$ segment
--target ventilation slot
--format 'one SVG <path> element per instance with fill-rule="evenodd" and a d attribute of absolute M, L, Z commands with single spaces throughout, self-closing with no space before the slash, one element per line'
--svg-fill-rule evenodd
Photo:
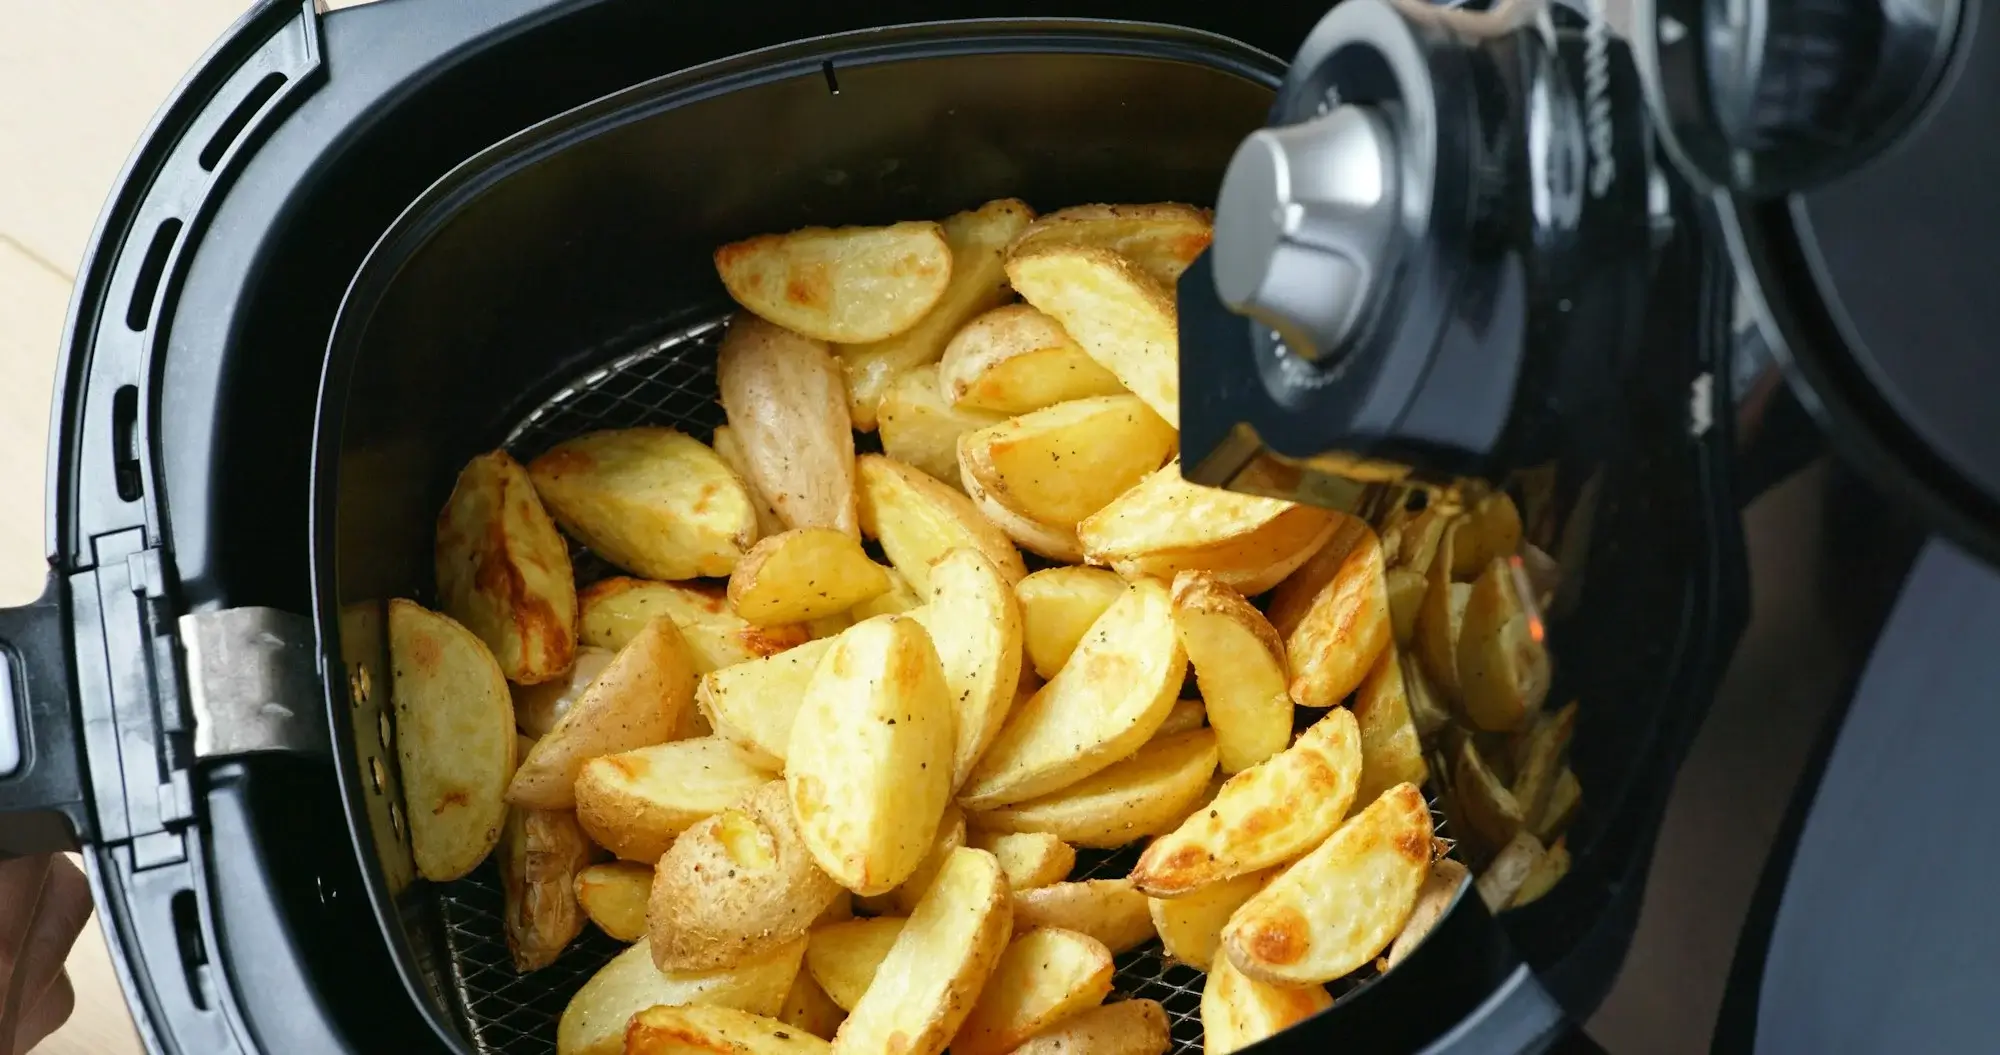
<path fill-rule="evenodd" d="M 278 71 L 265 74 L 227 116 L 207 142 L 198 156 L 199 165 L 205 171 L 213 171 L 229 148 L 239 137 L 259 110 L 274 96 L 287 81 L 287 77 Z"/>
<path fill-rule="evenodd" d="M 175 934 L 181 962 L 191 1001 L 202 1011 L 210 1010 L 210 1002 L 205 981 L 208 957 L 200 925 L 199 910 L 193 890 L 181 890 L 172 897 L 171 907 Z"/>
<path fill-rule="evenodd" d="M 128 306 L 127 319 L 128 327 L 136 333 L 145 330 L 150 319 L 154 300 L 170 253 L 182 227 L 181 220 L 169 219 L 162 222 L 155 232 L 148 247 Z"/>
<path fill-rule="evenodd" d="M 127 502 L 137 501 L 144 493 L 138 455 L 136 430 L 138 411 L 138 388 L 130 384 L 120 387 L 114 395 L 113 412 L 113 448 L 116 486 L 120 498 Z"/>

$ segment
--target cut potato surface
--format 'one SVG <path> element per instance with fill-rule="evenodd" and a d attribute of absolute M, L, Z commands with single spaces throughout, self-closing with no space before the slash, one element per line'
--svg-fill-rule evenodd
<path fill-rule="evenodd" d="M 795 978 L 778 1018 L 788 1025 L 824 1040 L 831 1040 L 840 1024 L 846 1018 L 846 1011 L 830 998 L 807 971 L 801 970 Z"/>
<path fill-rule="evenodd" d="M 809 640 L 805 626 L 754 626 L 732 611 L 724 591 L 711 586 L 682 583 L 655 582 L 627 577 L 612 577 L 593 584 L 580 594 L 582 645 L 616 651 L 625 647 L 652 618 L 665 615 L 680 629 L 698 673 L 706 673 L 757 658 L 773 655 Z"/>
<path fill-rule="evenodd" d="M 997 502 L 1016 514 L 1058 531 L 1074 534 L 1076 525 L 1159 468 L 1176 447 L 1176 432 L 1131 394 L 1080 399 L 1050 406 L 965 435 L 958 440 L 961 471 Z"/>
<path fill-rule="evenodd" d="M 1083 560 L 1083 553 L 1073 530 L 1041 522 L 1020 513 L 996 499 L 975 477 L 961 472 L 960 484 L 979 512 L 1022 548 L 1053 561 L 1074 562 Z"/>
<path fill-rule="evenodd" d="M 1210 970 L 1220 947 L 1222 930 L 1236 910 L 1258 892 L 1278 871 L 1273 869 L 1250 873 L 1202 887 L 1188 894 L 1170 899 L 1149 898 L 1149 911 L 1165 949 L 1175 959 L 1204 971 Z"/>
<path fill-rule="evenodd" d="M 1116 848 L 1151 835 L 1170 831 L 1191 813 L 1207 793 L 1217 765 L 1218 751 L 1213 730 L 1198 729 L 1149 742 L 1131 756 L 1080 782 L 1051 794 L 976 814 L 976 824 L 993 830 L 1047 833 L 1079 847 Z"/>
<path fill-rule="evenodd" d="M 1030 304 L 1051 317 L 1094 359 L 1168 423 L 1178 429 L 1179 387 L 1177 310 L 1171 291 L 1123 256 L 1097 247 L 1056 244 L 1026 246 L 1010 253 L 1006 267 L 1011 285 Z"/>
<path fill-rule="evenodd" d="M 1291 738 L 1294 711 L 1287 690 L 1287 662 L 1283 642 L 1263 614 L 1238 593 L 1207 572 L 1187 571 L 1175 576 L 1173 588 L 1173 615 L 1177 631 L 1192 664 L 1205 704 L 1206 721 L 1216 732 L 1223 772 L 1231 774 L 1245 770 L 1285 749 Z"/>
<path fill-rule="evenodd" d="M 880 227 L 805 228 L 785 234 L 760 236 L 722 246 L 714 254 L 716 269 L 733 299 L 760 318 L 819 340 L 852 343 L 882 340 L 912 328 L 944 295 L 952 275 L 952 252 L 938 223 L 911 221 Z"/>
<path fill-rule="evenodd" d="M 896 915 L 908 916 L 927 892 L 944 864 L 957 849 L 967 845 L 967 825 L 962 811 L 955 805 L 948 805 L 931 849 L 912 875 L 888 895 L 890 907 Z"/>
<path fill-rule="evenodd" d="M 1045 833 L 1022 832 L 975 831 L 970 834 L 969 845 L 994 854 L 1008 880 L 1010 889 L 1018 891 L 1049 885 L 1064 880 L 1075 866 L 1076 851 L 1056 836 Z"/>
<path fill-rule="evenodd" d="M 1117 1002 L 1087 1010 L 1042 1033 L 1015 1049 L 1014 1055 L 1166 1055 L 1171 1041 L 1166 1010 L 1157 1002 L 1147 998 Z"/>
<path fill-rule="evenodd" d="M 887 591 L 892 586 L 886 570 L 867 557 L 857 538 L 829 528 L 798 528 L 760 541 L 744 556 L 729 579 L 728 600 L 738 615 L 756 626 L 782 626 L 835 616 Z"/>
<path fill-rule="evenodd" d="M 585 646 L 579 649 L 571 669 L 560 677 L 534 685 L 510 684 L 516 723 L 519 732 L 531 741 L 547 734 L 616 656 L 612 649 Z"/>
<path fill-rule="evenodd" d="M 1543 640 L 1544 630 L 1540 617 L 1524 602 L 1520 584 L 1526 580 L 1511 561 L 1497 558 L 1487 565 L 1466 597 L 1456 649 L 1457 674 L 1464 714 L 1479 729 L 1500 732 L 1522 729 L 1538 714 L 1550 686 L 1551 666 Z"/>
<path fill-rule="evenodd" d="M 575 891 L 578 902 L 593 923 L 615 940 L 627 943 L 639 941 L 646 936 L 646 915 L 647 903 L 654 877 L 654 867 L 631 862 L 619 861 L 592 865 L 578 873 L 575 880 Z"/>
<path fill-rule="evenodd" d="M 583 764 L 575 785 L 576 814 L 593 840 L 622 859 L 653 865 L 681 833 L 773 780 L 775 773 L 759 765 L 756 757 L 724 737 L 711 737 L 676 741 L 598 757 Z"/>
<path fill-rule="evenodd" d="M 1009 252 L 1020 253 L 1046 245 L 1077 245 L 1104 248 L 1130 260 L 1171 293 L 1182 273 L 1212 242 L 1212 217 L 1208 211 L 1180 203 L 1147 204 L 1090 204 L 1068 207 L 1039 218 L 1017 237 Z"/>
<path fill-rule="evenodd" d="M 1183 699 L 1177 701 L 1165 720 L 1155 734 L 1154 740 L 1197 730 L 1207 726 L 1207 713 L 1205 704 L 1200 699 Z"/>
<path fill-rule="evenodd" d="M 1045 680 L 1054 677 L 1098 618 L 1127 591 L 1126 582 L 1113 572 L 1089 567 L 1057 567 L 1031 573 L 1014 585 L 1022 610 L 1025 646 L 1036 673 Z"/>
<path fill-rule="evenodd" d="M 1290 698 L 1304 707 L 1331 707 L 1357 688 L 1393 640 L 1380 546 L 1372 530 L 1360 521 L 1348 519 L 1322 555 L 1345 543 L 1346 551 L 1328 582 L 1322 585 L 1287 638 L 1286 649 L 1291 668 Z"/>
<path fill-rule="evenodd" d="M 727 575 L 757 536 L 756 511 L 745 484 L 709 447 L 671 428 L 635 428 L 592 433 L 559 444 L 529 464 L 529 474 L 550 515 L 563 529 L 606 560 L 637 575 L 662 580 Z"/>
<path fill-rule="evenodd" d="M 1331 536 L 1339 514 L 1280 500 L 1204 487 L 1183 480 L 1177 459 L 1146 478 L 1078 525 L 1078 536 L 1091 563 L 1110 566 L 1129 579 L 1147 575 L 1170 580 L 1182 570 L 1204 570 L 1248 597 L 1270 589 L 1301 565 Z"/>
<path fill-rule="evenodd" d="M 1022 665 L 1022 628 L 1019 603 L 1009 582 L 979 550 L 961 547 L 947 552 L 931 566 L 930 602 L 911 613 L 927 631 L 941 663 L 954 714 L 953 790 L 962 784 L 998 734 L 1014 703 Z"/>
<path fill-rule="evenodd" d="M 1122 954 L 1156 937 L 1146 898 L 1127 880 L 1090 880 L 1078 882 L 1065 882 L 1012 893 L 1014 927 L 1022 932 L 1039 927 L 1052 927 L 1086 934 L 1104 944 L 1114 955 Z"/>
<path fill-rule="evenodd" d="M 862 531 L 879 542 L 895 568 L 919 594 L 928 594 L 930 565 L 952 549 L 969 546 L 982 552 L 1011 584 L 1017 582 L 1027 573 L 1020 554 L 1008 537 L 979 511 L 966 495 L 910 466 L 887 457 L 864 454 L 858 461 Z"/>
<path fill-rule="evenodd" d="M 884 569 L 890 580 L 889 590 L 856 606 L 849 614 L 855 622 L 882 615 L 905 614 L 925 604 L 927 598 L 916 591 L 900 573 L 891 568 Z"/>
<path fill-rule="evenodd" d="M 575 782 L 587 760 L 665 742 L 676 736 L 692 707 L 696 680 L 690 651 L 670 618 L 657 617 L 622 650 L 545 737 L 538 739 L 507 787 L 507 801 L 538 809 L 563 809 L 575 807 Z"/>
<path fill-rule="evenodd" d="M 835 638 L 822 638 L 771 656 L 730 666 L 702 675 L 694 700 L 717 733 L 748 749 L 761 764 L 774 770 L 783 768 L 798 710 L 817 666 L 834 644 Z"/>
<path fill-rule="evenodd" d="M 525 469 L 503 450 L 477 456 L 462 470 L 438 520 L 435 548 L 435 567 L 440 607 L 485 642 L 510 682 L 532 684 L 558 678 L 572 665 L 577 645 L 577 599 L 568 548 L 542 504 Z"/>
<path fill-rule="evenodd" d="M 885 455 L 905 462 L 952 486 L 959 486 L 958 440 L 961 435 L 1004 422 L 1005 416 L 974 408 L 953 406 L 944 397 L 939 387 L 937 366 L 926 365 L 897 376 L 883 393 L 878 409 L 878 429 Z"/>
<path fill-rule="evenodd" d="M 1102 1003 L 1112 990 L 1113 958 L 1106 945 L 1084 934 L 1053 928 L 1037 928 L 1018 935 L 1002 955 L 992 975 L 951 1044 L 952 1055 L 1005 1055 L 1038 1033 Z"/>
<path fill-rule="evenodd" d="M 858 532 L 855 492 L 854 443 L 840 369 L 824 344 L 750 316 L 737 316 L 719 347 L 716 371 L 720 399 L 759 501 L 768 501 L 781 521 L 791 528 L 825 527 L 853 535 Z"/>
<path fill-rule="evenodd" d="M 1323 987 L 1274 985 L 1246 976 L 1225 957 L 1217 957 L 1204 982 L 1201 1007 L 1205 1051 L 1210 1055 L 1228 1055 L 1281 1032 L 1333 1006 L 1333 998 Z"/>
<path fill-rule="evenodd" d="M 413 853 L 419 875 L 440 882 L 460 878 L 478 866 L 500 841 L 508 805 L 502 796 L 515 772 L 518 747 L 510 695 L 501 669 L 479 637 L 453 619 L 398 598 L 387 605 L 398 755 Z"/>
<path fill-rule="evenodd" d="M 866 919 L 857 919 L 818 927 L 811 934 L 805 961 L 807 970 L 835 1004 L 850 1012 L 871 984 L 879 967 L 895 944 L 907 922 L 905 917 L 883 916 Z"/>
<path fill-rule="evenodd" d="M 662 972 L 654 966 L 651 950 L 643 940 L 613 958 L 577 991 L 565 1008 L 557 1029 L 557 1055 L 621 1055 L 629 1022 L 638 1013 L 657 1006 L 700 1005 L 735 1009 L 758 1015 L 776 1015 L 800 966 L 806 943 L 801 938 L 765 956 L 731 968 L 700 972 Z"/>
<path fill-rule="evenodd" d="M 1025 303 L 998 307 L 971 321 L 954 336 L 945 349 L 938 376 L 942 397 L 950 403 L 970 411 L 1022 414 L 1074 399 L 1121 394 L 1125 391 L 1115 375 L 1091 358 L 1052 318 Z"/>
<path fill-rule="evenodd" d="M 727 1008 L 695 1005 L 682 1007 L 665 1006 L 646 1009 L 632 1019 L 625 1037 L 624 1055 L 823 1055 L 831 1049 L 823 1039 L 800 1031 L 786 1021 Z"/>
<path fill-rule="evenodd" d="M 1422 786 L 1429 776 L 1418 731 L 1413 720 L 1404 686 L 1403 665 L 1394 645 L 1385 648 L 1370 673 L 1356 691 L 1351 708 L 1360 730 L 1361 774 L 1355 797 L 1357 803 L 1372 803 L 1383 792 L 1401 782 Z"/>

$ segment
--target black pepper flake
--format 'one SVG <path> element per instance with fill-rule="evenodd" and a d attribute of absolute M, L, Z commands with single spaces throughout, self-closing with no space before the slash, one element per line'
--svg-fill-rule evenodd
<path fill-rule="evenodd" d="M 886 720 L 886 724 L 892 726 L 896 725 L 897 723 L 896 719 L 890 718 Z"/>

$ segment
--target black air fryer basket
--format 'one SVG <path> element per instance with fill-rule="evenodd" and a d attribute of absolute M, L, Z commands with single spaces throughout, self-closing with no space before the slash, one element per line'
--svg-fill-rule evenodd
<path fill-rule="evenodd" d="M 165 108 L 105 215 L 72 318 L 52 466 L 51 589 L 39 605 L 0 614 L 30 752 L 0 788 L 12 851 L 81 840 L 140 1027 L 155 1050 L 548 1052 L 566 999 L 617 947 L 593 929 L 543 972 L 517 977 L 504 945 L 493 865 L 443 887 L 414 879 L 400 797 L 381 610 L 389 597 L 430 601 L 434 517 L 466 459 L 500 445 L 524 459 L 590 428 L 669 423 L 704 439 L 717 423 L 713 353 L 730 306 L 709 263 L 714 246 L 762 231 L 943 216 L 1003 196 L 1046 209 L 1090 201 L 1211 201 L 1240 139 L 1264 123 L 1289 55 L 1324 8 L 1121 3 L 961 5 L 948 23 L 920 3 L 826 5 L 785 17 L 639 0 L 510 0 L 473 5 L 391 0 L 338 13 L 269 2 L 244 18 Z M 1349 979 L 1337 1007 L 1258 1050 L 1417 1049 L 1443 1038 L 1520 1045 L 1595 1007 L 1623 955 L 1665 794 L 1744 617 L 1743 574 L 1728 460 L 1731 415 L 1690 404 L 1728 393 L 1727 284 L 1695 202 L 1676 191 L 1653 276 L 1628 411 L 1604 443 L 1555 467 L 1544 510 L 1548 549 L 1564 534 L 1573 599 L 1554 627 L 1558 701 L 1581 701 L 1570 763 L 1587 792 L 1568 841 L 1575 865 L 1548 897 L 1496 919 L 1469 893 L 1412 959 L 1382 977 Z M 1119 958 L 1118 991 L 1165 1004 L 1179 1052 L 1199 1052 L 1199 976 L 1149 946 Z M 1130 855 L 1084 862 L 1093 875 L 1123 875 Z"/>

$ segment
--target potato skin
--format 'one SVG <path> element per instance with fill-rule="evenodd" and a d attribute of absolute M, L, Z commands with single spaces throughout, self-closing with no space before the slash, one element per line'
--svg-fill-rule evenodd
<path fill-rule="evenodd" d="M 568 548 L 542 504 L 525 469 L 503 450 L 478 455 L 463 469 L 437 521 L 435 565 L 440 608 L 485 641 L 509 682 L 532 685 L 555 678 L 569 670 L 577 649 L 577 596 Z"/>
<path fill-rule="evenodd" d="M 739 315 L 731 324 L 718 352 L 717 380 L 721 401 L 755 492 L 768 500 L 781 520 L 790 528 L 823 527 L 858 536 L 853 433 L 840 369 L 826 345 L 749 315 Z"/>
<path fill-rule="evenodd" d="M 809 227 L 782 234 L 766 234 L 721 246 L 714 253 L 715 268 L 732 297 L 750 311 L 774 323 L 820 340 L 852 343 L 880 341 L 914 327 L 946 293 L 953 269 L 953 255 L 939 224 L 927 221 L 909 221 L 882 227 Z"/>
<path fill-rule="evenodd" d="M 671 428 L 636 428 L 592 433 L 562 442 L 533 461 L 527 469 L 551 517 L 570 534 L 615 565 L 646 578 L 664 580 L 727 575 L 756 537 L 756 510 L 744 482 L 707 446 Z"/>
<path fill-rule="evenodd" d="M 570 812 L 525 810 L 511 809 L 501 842 L 500 871 L 505 902 L 505 935 L 516 969 L 523 974 L 551 964 L 582 929 L 584 917 L 574 891 L 574 877 L 588 865 L 594 849 Z"/>
<path fill-rule="evenodd" d="M 504 792 L 515 773 L 518 746 L 507 683 L 483 642 L 456 621 L 401 598 L 389 602 L 388 614 L 397 746 L 415 864 L 419 874 L 438 883 L 459 878 L 476 868 L 498 843 L 506 817 Z"/>

